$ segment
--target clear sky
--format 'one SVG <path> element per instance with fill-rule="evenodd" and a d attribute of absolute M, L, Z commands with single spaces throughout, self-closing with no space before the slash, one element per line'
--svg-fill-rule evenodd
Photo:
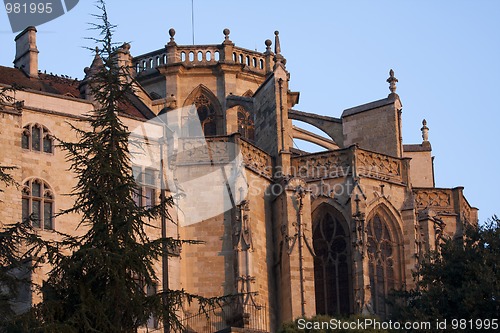
<path fill-rule="evenodd" d="M 280 30 L 282 54 L 287 58 L 287 68 L 291 74 L 290 89 L 301 92 L 300 103 L 294 108 L 304 111 L 339 117 L 344 109 L 386 97 L 389 92 L 386 80 L 391 67 L 399 80 L 397 92 L 403 102 L 403 143 L 421 143 L 421 119 L 427 119 L 435 163 L 436 187 L 464 186 L 468 202 L 480 209 L 479 216 L 481 222 L 500 211 L 497 191 L 500 187 L 500 163 L 499 148 L 500 104 L 498 100 L 500 84 L 500 1 L 492 0 L 405 1 L 255 0 L 244 1 L 212 0 L 194 0 L 194 35 L 196 44 L 217 44 L 223 41 L 222 29 L 231 29 L 230 39 L 240 47 L 265 51 L 265 39 L 274 39 L 274 30 Z M 144 0 L 140 1 L 110 0 L 107 5 L 110 21 L 118 26 L 115 35 L 115 42 L 131 42 L 133 56 L 161 48 L 169 41 L 168 29 L 172 27 L 178 32 L 175 37 L 178 44 L 192 44 L 191 0 Z M 39 69 L 82 79 L 83 68 L 90 65 L 93 56 L 85 47 L 95 46 L 85 37 L 96 37 L 87 24 L 95 21 L 91 14 L 98 13 L 92 0 L 82 0 L 74 9 L 61 17 L 38 27 Z M 0 9 L 0 65 L 11 66 L 15 53 L 15 46 L 5 10 Z"/>

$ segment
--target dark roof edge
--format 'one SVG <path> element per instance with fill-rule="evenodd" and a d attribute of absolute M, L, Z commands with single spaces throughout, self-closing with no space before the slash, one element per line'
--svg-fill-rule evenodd
<path fill-rule="evenodd" d="M 389 97 L 368 103 L 344 110 L 341 117 L 343 118 L 344 117 L 356 114 L 370 110 L 388 105 L 392 104 L 397 100 L 393 97 Z"/>

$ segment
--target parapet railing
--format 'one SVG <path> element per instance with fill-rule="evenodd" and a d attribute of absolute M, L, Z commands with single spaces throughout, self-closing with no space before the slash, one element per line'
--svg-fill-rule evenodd
<path fill-rule="evenodd" d="M 266 68 L 272 68 L 272 53 L 263 53 L 233 46 L 228 47 L 224 44 L 209 45 L 175 46 L 169 47 L 138 56 L 133 59 L 133 65 L 137 73 L 153 70 L 158 67 L 170 64 L 177 64 L 181 63 L 187 67 L 194 66 L 204 66 L 213 65 L 221 62 L 226 63 L 232 63 L 244 65 L 251 70 L 259 73 L 266 74 Z M 271 64 L 266 67 L 266 61 Z"/>
<path fill-rule="evenodd" d="M 197 165 L 207 164 L 216 165 L 242 162 L 244 166 L 251 170 L 268 178 L 272 178 L 272 158 L 265 152 L 251 143 L 241 138 L 237 135 L 230 135 L 231 136 L 199 137 L 179 138 L 178 151 L 175 157 L 175 162 L 178 166 Z"/>
<path fill-rule="evenodd" d="M 349 175 L 353 175 L 390 181 L 401 183 L 403 182 L 402 166 L 402 159 L 378 153 L 365 150 L 353 146 L 345 149 L 303 155 L 292 158 L 292 170 L 297 176 L 311 180 L 320 179 L 345 177 Z"/>
<path fill-rule="evenodd" d="M 184 317 L 181 321 L 184 327 L 183 333 L 211 333 L 220 331 L 232 327 L 248 329 L 254 331 L 268 332 L 267 309 L 266 305 L 260 306 L 249 304 L 244 305 L 235 303 L 231 303 L 221 306 L 216 306 L 202 313 Z"/>

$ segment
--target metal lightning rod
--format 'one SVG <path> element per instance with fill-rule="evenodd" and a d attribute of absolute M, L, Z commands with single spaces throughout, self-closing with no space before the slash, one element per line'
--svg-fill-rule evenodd
<path fill-rule="evenodd" d="M 195 30 L 194 15 L 194 0 L 191 0 L 192 6 L 192 18 L 191 16 L 192 20 L 192 42 L 194 46 L 195 43 L 195 32 L 194 28 Z"/>

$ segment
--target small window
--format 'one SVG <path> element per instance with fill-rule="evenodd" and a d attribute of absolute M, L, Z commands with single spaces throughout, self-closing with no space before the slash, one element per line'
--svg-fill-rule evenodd
<path fill-rule="evenodd" d="M 157 204 L 157 186 L 158 172 L 159 171 L 147 168 L 143 169 L 137 166 L 133 166 L 133 172 L 138 186 L 133 195 L 135 204 L 140 207 L 151 207 Z"/>
<path fill-rule="evenodd" d="M 53 154 L 53 138 L 48 129 L 41 125 L 37 124 L 29 124 L 24 127 L 21 140 L 21 145 L 23 149 L 35 151 L 41 151 L 45 153 Z"/>
<path fill-rule="evenodd" d="M 25 182 L 22 191 L 22 215 L 23 221 L 27 222 L 30 221 L 33 227 L 37 229 L 52 230 L 54 229 L 54 195 L 48 184 L 38 179 L 32 179 Z"/>
<path fill-rule="evenodd" d="M 214 53 L 214 59 L 215 61 L 219 61 L 219 53 L 220 52 L 216 51 Z"/>

